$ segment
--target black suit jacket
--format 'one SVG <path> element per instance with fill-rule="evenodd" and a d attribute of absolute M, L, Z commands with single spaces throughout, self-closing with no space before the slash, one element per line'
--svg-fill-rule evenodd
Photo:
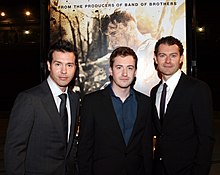
<path fill-rule="evenodd" d="M 114 109 L 108 87 L 106 89 L 98 91 L 84 97 L 80 120 L 79 144 L 78 151 L 79 165 L 80 175 L 151 175 L 152 168 L 152 160 L 153 150 L 152 146 L 151 119 L 151 105 L 150 98 L 136 91 L 135 91 L 137 102 L 137 116 L 129 142 L 126 147 Z"/>
<path fill-rule="evenodd" d="M 65 149 L 66 141 L 64 138 L 64 132 L 62 128 L 61 118 L 60 117 L 49 86 L 46 80 L 42 84 L 29 90 L 23 92 L 19 94 L 15 101 L 10 117 L 5 146 L 5 169 L 7 175 L 15 174 L 20 175 L 28 174 L 32 175 L 36 174 L 49 175 L 64 175 L 66 174 L 73 175 L 73 165 L 74 159 L 72 142 L 73 144 L 75 123 L 79 108 L 79 96 L 71 91 L 68 91 L 71 109 L 71 129 L 68 147 Z"/>
<path fill-rule="evenodd" d="M 212 112 L 212 101 L 209 87 L 203 82 L 186 75 L 182 73 L 179 81 L 167 106 L 166 113 L 164 117 L 162 126 L 161 127 L 156 108 L 154 114 L 154 119 L 153 119 L 157 137 L 157 140 L 155 152 L 155 163 L 160 157 L 169 175 L 208 175 L 210 167 L 213 145 Z M 152 103 L 155 104 L 157 90 L 160 84 L 159 84 L 153 88 L 151 92 Z"/>

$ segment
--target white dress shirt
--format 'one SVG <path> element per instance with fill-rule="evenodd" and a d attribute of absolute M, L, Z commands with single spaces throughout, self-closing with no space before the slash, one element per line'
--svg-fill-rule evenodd
<path fill-rule="evenodd" d="M 176 73 L 171 76 L 167 81 L 164 81 L 162 78 L 162 82 L 159 87 L 157 91 L 156 97 L 156 101 L 155 103 L 157 110 L 158 114 L 160 114 L 160 100 L 163 87 L 163 84 L 166 83 L 167 85 L 167 92 L 166 97 L 165 108 L 164 113 L 166 113 L 167 105 L 169 102 L 175 89 L 178 82 L 180 78 L 181 74 L 181 70 L 179 69 Z M 160 115 L 157 116 L 160 118 Z"/>
<path fill-rule="evenodd" d="M 71 123 L 71 119 L 70 104 L 68 93 L 67 93 L 68 87 L 67 87 L 65 92 L 61 91 L 59 87 L 56 84 L 51 78 L 52 77 L 48 76 L 47 81 L 51 90 L 51 91 L 53 95 L 54 100 L 56 104 L 58 112 L 59 112 L 60 102 L 61 104 L 61 99 L 59 97 L 60 94 L 65 93 L 67 94 L 67 98 L 66 104 L 68 115 L 68 133 L 67 140 L 68 138 L 67 143 L 69 140 L 70 129 Z"/>

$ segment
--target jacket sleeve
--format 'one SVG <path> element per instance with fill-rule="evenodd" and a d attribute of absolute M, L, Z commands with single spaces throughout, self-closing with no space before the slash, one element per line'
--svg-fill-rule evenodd
<path fill-rule="evenodd" d="M 32 101 L 30 97 L 31 96 L 26 93 L 20 93 L 16 99 L 10 115 L 9 122 L 6 139 L 4 156 L 5 168 L 6 174 L 21 174 L 21 175 L 25 174 L 25 161 L 26 153 L 29 137 L 33 123 L 34 119 L 34 110 L 32 105 Z"/>
<path fill-rule="evenodd" d="M 79 169 L 80 175 L 92 175 L 92 169 L 93 155 L 94 135 L 93 118 L 92 113 L 93 115 L 92 108 L 92 103 L 89 102 L 88 98 L 85 97 L 83 101 L 81 110 L 80 111 L 80 125 L 79 140 L 78 151 Z"/>
<path fill-rule="evenodd" d="M 199 142 L 196 157 L 194 169 L 194 174 L 197 175 L 205 175 L 209 174 L 209 172 L 211 165 L 212 154 L 214 142 L 213 131 L 213 126 L 212 122 L 213 116 L 212 101 L 211 92 L 209 88 L 205 83 L 201 82 L 198 87 L 196 87 L 194 91 L 193 104 L 193 113 L 196 131 L 198 136 L 198 140 Z"/>

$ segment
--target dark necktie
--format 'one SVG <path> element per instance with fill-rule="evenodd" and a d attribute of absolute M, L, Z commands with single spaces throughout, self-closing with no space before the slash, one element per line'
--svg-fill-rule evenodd
<path fill-rule="evenodd" d="M 61 98 L 60 109 L 60 114 L 63 125 L 65 136 L 67 142 L 68 127 L 68 116 L 67 112 L 66 103 L 67 94 L 63 93 L 64 94 L 59 95 L 60 100 Z"/>
<path fill-rule="evenodd" d="M 166 91 L 167 85 L 168 84 L 164 83 L 162 92 L 160 102 L 160 120 L 162 125 L 163 121 L 163 120 L 165 108 L 166 96 Z"/>

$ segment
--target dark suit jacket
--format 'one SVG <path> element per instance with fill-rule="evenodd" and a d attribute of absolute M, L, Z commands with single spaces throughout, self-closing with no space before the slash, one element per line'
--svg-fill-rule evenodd
<path fill-rule="evenodd" d="M 108 87 L 106 89 L 98 91 L 88 95 L 84 98 L 82 108 L 80 120 L 79 145 L 78 152 L 80 175 L 151 175 L 152 167 L 152 157 L 153 153 L 151 127 L 151 107 L 150 98 L 136 91 L 135 91 L 137 102 L 137 116 L 129 142 L 126 147 L 121 131 L 114 109 Z"/>
<path fill-rule="evenodd" d="M 155 125 L 157 140 L 155 154 L 155 162 L 162 157 L 162 161 L 169 175 L 208 175 L 210 167 L 213 144 L 212 115 L 212 103 L 211 94 L 208 86 L 203 82 L 188 76 L 182 73 L 181 77 L 167 106 L 166 114 L 165 114 L 162 127 L 160 124 L 157 112 L 155 107 L 154 119 L 153 120 Z M 153 88 L 151 92 L 152 103 L 155 104 L 156 94 L 159 84 Z"/>
<path fill-rule="evenodd" d="M 71 130 L 68 147 L 65 149 L 66 141 L 64 138 L 64 132 L 62 128 L 61 118 L 60 117 L 47 81 L 45 81 L 38 86 L 19 94 L 15 101 L 12 111 L 11 111 L 5 146 L 5 169 L 7 175 L 15 174 L 20 175 L 28 174 L 32 175 L 36 174 L 49 175 L 64 175 L 66 174 L 73 175 L 73 149 L 72 145 L 74 136 L 74 132 L 76 117 L 78 115 L 79 103 L 79 96 L 71 91 L 68 92 L 70 101 L 71 111 Z"/>

